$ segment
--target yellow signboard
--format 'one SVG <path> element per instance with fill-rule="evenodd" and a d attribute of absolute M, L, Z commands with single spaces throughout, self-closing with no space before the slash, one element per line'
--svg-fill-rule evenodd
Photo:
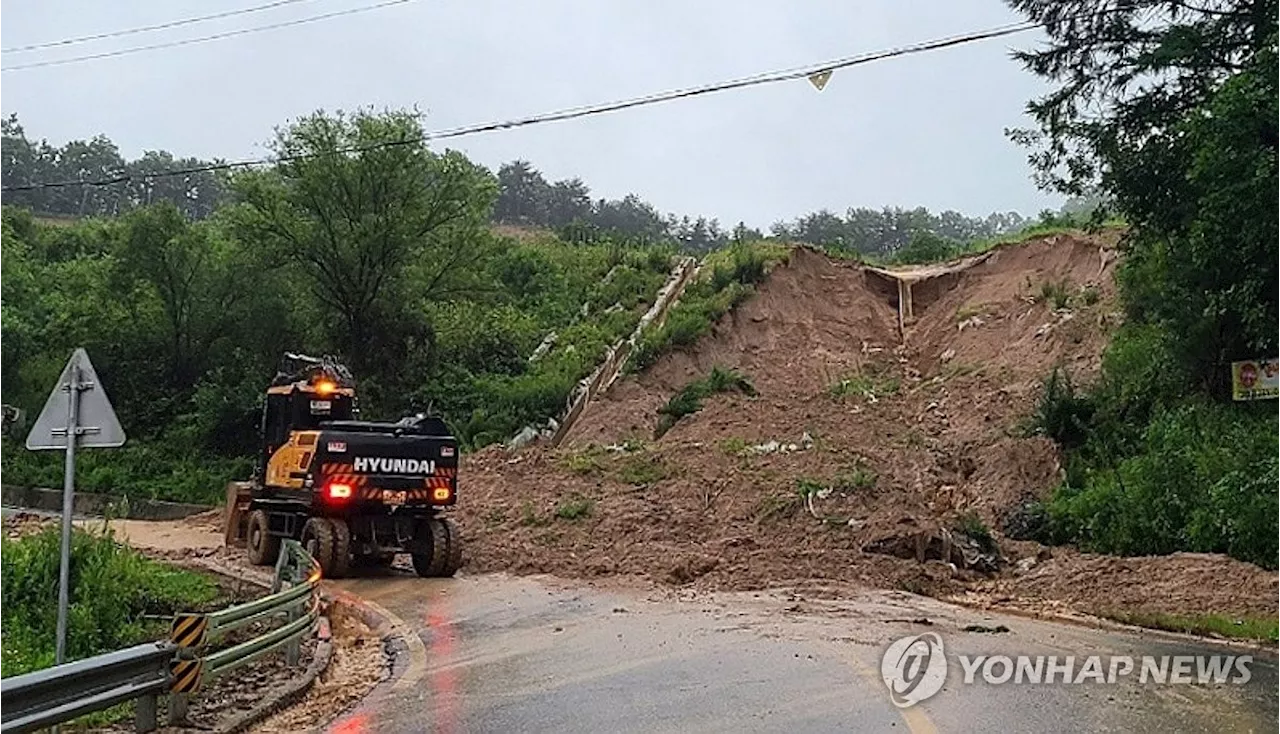
<path fill-rule="evenodd" d="M 1233 400 L 1240 401 L 1277 398 L 1280 394 L 1280 360 L 1270 359 L 1236 362 L 1232 362 L 1232 378 Z"/>

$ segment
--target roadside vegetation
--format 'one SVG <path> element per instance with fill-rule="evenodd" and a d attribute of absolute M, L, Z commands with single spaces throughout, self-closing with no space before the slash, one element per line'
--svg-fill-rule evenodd
<path fill-rule="evenodd" d="M 70 661 L 162 637 L 168 632 L 168 617 L 179 611 L 199 610 L 218 596 L 216 585 L 206 577 L 144 558 L 138 551 L 116 543 L 109 533 L 77 531 L 73 534 L 71 600 L 68 617 L 67 654 Z M 60 545 L 60 532 L 55 526 L 33 534 L 0 540 L 0 558 L 3 589 L 2 664 L 5 678 L 54 665 Z"/>
<path fill-rule="evenodd" d="M 1015 135 L 1034 149 L 1032 160 L 1045 183 L 1067 192 L 1098 186 L 1129 223 L 1117 278 L 1126 322 L 1108 347 L 1098 383 L 1080 390 L 1059 371 L 1047 377 L 1036 420 L 1038 429 L 1066 449 L 1066 480 L 1046 505 L 1030 508 L 1022 523 L 1042 539 L 1120 554 L 1160 554 L 1183 550 L 1226 553 L 1269 569 L 1277 568 L 1277 461 L 1280 430 L 1275 401 L 1232 402 L 1231 362 L 1275 358 L 1278 346 L 1277 301 L 1277 30 L 1275 12 L 1258 13 L 1256 3 L 1228 2 L 1210 11 L 1187 7 L 1175 23 L 1146 24 L 1142 2 L 1117 13 L 1105 39 L 1085 25 L 1058 26 L 1045 49 L 1020 56 L 1032 72 L 1065 82 L 1066 89 L 1029 105 L 1040 128 Z M 1010 4 L 1033 19 L 1087 11 L 1093 3 L 1077 0 L 1053 7 L 1036 0 L 1016 0 Z M 1153 88 L 1136 89 L 1122 82 L 1137 70 L 1163 80 Z M 1101 118 L 1079 117 L 1092 108 L 1109 110 Z M 1212 43 L 1182 43 L 1187 38 L 1214 39 Z"/>
<path fill-rule="evenodd" d="M 1280 639 L 1280 623 L 1274 618 L 1264 618 L 1246 617 L 1236 618 L 1213 614 L 1201 615 L 1176 615 L 1157 613 L 1116 612 L 1104 612 L 1101 616 L 1126 624 L 1201 636 L 1246 640 L 1274 644 Z"/>
<path fill-rule="evenodd" d="M 676 246 L 594 229 L 577 232 L 572 243 L 547 230 L 508 238 L 489 229 L 498 186 L 493 175 L 458 155 L 410 145 L 347 157 L 325 152 L 421 132 L 412 114 L 313 115 L 280 131 L 275 148 L 316 157 L 220 179 L 221 199 L 198 219 L 168 202 L 128 208 L 118 217 L 49 222 L 9 205 L 3 210 L 3 403 L 25 410 L 30 425 L 74 347 L 86 347 L 131 439 L 123 450 L 84 453 L 77 482 L 82 490 L 200 502 L 217 502 L 227 481 L 249 475 L 263 391 L 284 351 L 341 354 L 357 376 L 364 416 L 384 419 L 429 409 L 444 417 L 468 450 L 510 438 L 523 426 L 554 416 L 577 383 L 596 366 L 607 346 L 631 332 L 668 276 Z M 25 452 L 15 429 L 0 454 L 7 483 L 59 486 L 62 460 L 53 454 Z M 382 181 L 399 192 L 393 198 L 369 189 L 369 181 Z M 353 200 L 308 195 L 307 191 L 352 191 Z"/>

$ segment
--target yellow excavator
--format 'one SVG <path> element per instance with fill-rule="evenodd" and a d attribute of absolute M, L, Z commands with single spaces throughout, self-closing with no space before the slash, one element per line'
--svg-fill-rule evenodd
<path fill-rule="evenodd" d="M 283 538 L 298 539 L 319 563 L 325 577 L 343 577 L 359 566 L 389 565 L 398 553 L 410 554 L 416 574 L 426 577 L 452 576 L 462 563 L 462 545 L 458 527 L 445 513 L 456 503 L 458 445 L 442 420 L 420 414 L 392 422 L 360 421 L 356 385 L 351 373 L 338 359 L 287 353 L 267 390 L 261 423 L 261 449 L 253 477 L 248 482 L 232 482 L 227 489 L 226 541 L 229 546 L 246 547 L 251 562 L 261 565 L 275 564 Z"/>

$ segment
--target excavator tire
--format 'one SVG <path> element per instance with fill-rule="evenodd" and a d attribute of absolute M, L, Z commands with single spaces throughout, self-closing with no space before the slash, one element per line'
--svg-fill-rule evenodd
<path fill-rule="evenodd" d="M 351 567 L 351 538 L 349 526 L 345 520 L 339 518 L 329 519 L 333 529 L 334 545 L 333 568 L 328 574 L 330 578 L 341 578 L 349 575 Z"/>
<path fill-rule="evenodd" d="M 281 546 L 281 539 L 269 533 L 268 516 L 264 510 L 255 510 L 249 514 L 248 520 L 247 543 L 248 558 L 252 564 L 261 566 L 274 564 L 278 558 Z"/>
<path fill-rule="evenodd" d="M 326 518 L 310 518 L 304 525 L 301 536 L 301 543 L 308 553 L 319 563 L 322 575 L 327 578 L 334 578 L 335 536 L 333 525 Z"/>
<path fill-rule="evenodd" d="M 413 568 L 419 577 L 442 577 L 448 555 L 448 537 L 447 532 L 438 532 L 435 517 L 419 521 L 416 532 L 419 537 L 425 537 L 430 543 L 430 551 L 424 553 L 418 552 L 412 553 Z"/>
<path fill-rule="evenodd" d="M 452 577 L 461 565 L 461 537 L 456 524 L 451 520 L 444 518 L 432 518 L 422 522 L 419 527 L 419 532 L 425 532 L 431 540 L 431 553 L 413 554 L 414 569 L 420 577 Z"/>
<path fill-rule="evenodd" d="M 437 518 L 432 528 L 445 532 L 447 536 L 447 558 L 440 576 L 453 577 L 462 564 L 462 541 L 460 529 L 453 520 L 446 518 Z"/>

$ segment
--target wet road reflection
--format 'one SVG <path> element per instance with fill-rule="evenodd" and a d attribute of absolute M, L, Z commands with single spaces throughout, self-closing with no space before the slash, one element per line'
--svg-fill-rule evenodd
<path fill-rule="evenodd" d="M 880 656 L 892 640 L 927 629 L 946 639 L 948 654 L 1185 654 L 1197 646 L 1137 634 L 1100 631 L 978 612 L 896 592 L 865 592 L 844 601 L 802 600 L 787 595 L 720 594 L 673 599 L 673 593 L 573 587 L 554 580 L 493 575 L 434 581 L 398 576 L 340 581 L 338 586 L 376 604 L 392 617 L 410 644 L 399 643 L 391 679 L 378 687 L 356 710 L 333 724 L 331 732 L 546 732 L 853 731 L 963 732 L 986 731 L 1099 731 L 1172 733 L 1184 731 L 1277 731 L 1275 656 L 1257 651 L 1253 682 L 1243 687 L 1221 686 L 1006 686 L 962 685 L 962 671 L 955 665 L 939 694 L 906 711 L 893 707 L 880 676 Z M 1007 627 L 1001 635 L 966 631 Z"/>

